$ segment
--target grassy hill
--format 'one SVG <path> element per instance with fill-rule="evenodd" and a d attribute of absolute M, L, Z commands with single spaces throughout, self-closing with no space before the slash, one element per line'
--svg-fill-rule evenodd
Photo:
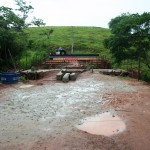
<path fill-rule="evenodd" d="M 103 44 L 103 40 L 108 37 L 110 33 L 109 29 L 102 28 L 98 27 L 94 27 L 66 26 L 50 26 L 48 27 L 31 27 L 26 29 L 25 32 L 28 36 L 28 44 L 27 49 L 28 50 L 24 51 L 23 56 L 20 61 L 21 67 L 25 68 L 25 66 L 27 67 L 31 67 L 31 65 L 42 59 L 46 57 L 48 57 L 49 53 L 53 52 L 60 47 L 61 47 L 65 48 L 68 54 L 71 53 L 72 42 L 73 42 L 74 48 L 73 54 L 77 54 L 96 53 L 100 54 L 100 57 L 104 55 L 109 57 L 109 51 L 104 48 Z M 27 60 L 27 64 L 26 66 L 26 62 Z M 54 31 L 51 33 L 49 32 Z"/>
<path fill-rule="evenodd" d="M 37 28 L 28 28 L 25 32 L 29 34 L 29 40 L 35 41 L 34 42 L 35 46 L 40 46 L 40 48 L 46 48 L 45 50 L 49 49 L 50 50 L 60 47 L 60 46 L 66 48 L 67 50 L 71 49 L 72 39 L 74 42 L 74 49 L 76 54 L 76 51 L 82 51 L 87 52 L 85 51 L 96 53 L 94 52 L 100 53 L 105 50 L 102 43 L 104 39 L 110 35 L 109 29 L 100 28 L 96 27 L 39 27 Z M 53 29 L 53 33 L 49 35 L 49 31 Z"/>
<path fill-rule="evenodd" d="M 21 68 L 28 68 L 35 64 L 41 60 L 43 60 L 43 58 L 48 58 L 49 54 L 49 53 L 54 52 L 57 48 L 61 47 L 65 48 L 68 54 L 72 52 L 71 51 L 72 41 L 74 44 L 74 54 L 98 53 L 101 56 L 106 56 L 106 58 L 112 60 L 110 52 L 103 46 L 103 40 L 111 35 L 110 30 L 108 29 L 97 27 L 88 27 L 72 26 L 74 27 L 68 26 L 51 26 L 47 27 L 31 27 L 26 29 L 25 32 L 28 36 L 28 42 L 27 49 L 22 56 L 22 57 L 19 63 L 21 64 Z M 137 62 L 129 61 L 127 61 L 122 63 L 122 64 L 118 66 L 117 64 L 113 63 L 114 68 L 121 68 L 126 69 L 133 68 L 137 68 Z M 143 64 L 142 65 L 142 79 L 145 80 L 149 81 L 150 79 L 150 73 L 148 68 Z M 52 33 L 50 32 L 53 31 Z"/>

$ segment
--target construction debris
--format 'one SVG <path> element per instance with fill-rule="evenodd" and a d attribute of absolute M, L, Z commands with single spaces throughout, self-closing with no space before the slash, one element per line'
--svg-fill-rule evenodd
<path fill-rule="evenodd" d="M 33 80 L 37 80 L 42 78 L 48 74 L 53 71 L 57 71 L 59 69 L 44 69 L 32 70 L 35 68 L 30 68 L 32 69 L 21 71 L 19 71 L 20 75 L 25 77 L 26 79 Z"/>
<path fill-rule="evenodd" d="M 71 73 L 67 73 L 63 76 L 62 81 L 66 83 L 67 82 L 69 82 L 70 74 Z"/>
<path fill-rule="evenodd" d="M 63 69 L 56 75 L 56 79 L 60 81 L 61 80 L 66 83 L 67 82 L 69 82 L 69 80 L 74 81 L 76 80 L 79 73 L 83 72 L 84 71 L 80 69 L 76 69 L 70 70 L 72 69 L 66 70 L 68 69 Z"/>
<path fill-rule="evenodd" d="M 64 75 L 64 74 L 61 70 L 56 76 L 57 81 L 58 80 L 62 80 L 62 79 Z"/>
<path fill-rule="evenodd" d="M 70 76 L 70 80 L 75 81 L 77 77 L 77 74 L 75 73 L 71 73 Z"/>
<path fill-rule="evenodd" d="M 121 76 L 125 76 L 129 75 L 129 72 L 121 69 L 93 69 L 93 72 L 98 72 L 105 75 L 110 75 Z"/>

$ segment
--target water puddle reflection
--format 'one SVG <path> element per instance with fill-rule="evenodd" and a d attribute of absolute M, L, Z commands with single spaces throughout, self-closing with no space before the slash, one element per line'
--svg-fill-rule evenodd
<path fill-rule="evenodd" d="M 84 118 L 86 119 L 82 120 L 82 124 L 75 126 L 80 130 L 85 131 L 92 134 L 99 135 L 110 136 L 116 134 L 117 134 L 124 131 L 126 127 L 125 123 L 117 116 L 115 115 L 113 115 L 109 112 L 104 113 L 93 117 Z"/>

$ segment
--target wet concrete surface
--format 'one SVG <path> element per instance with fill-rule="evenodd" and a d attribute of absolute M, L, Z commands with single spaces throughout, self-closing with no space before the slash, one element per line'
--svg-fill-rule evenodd
<path fill-rule="evenodd" d="M 132 92 L 136 91 L 136 87 L 131 85 L 126 82 L 116 79 L 111 78 L 111 80 L 108 80 L 109 77 L 103 77 L 101 80 L 102 74 L 101 76 L 89 73 L 82 73 L 75 82 L 64 83 L 56 81 L 50 81 L 51 79 L 45 81 L 41 81 L 42 84 L 36 83 L 36 81 L 33 83 L 25 83 L 27 84 L 19 83 L 8 88 L 0 89 L 0 146 L 4 148 L 1 149 L 9 149 L 9 146 L 14 145 L 25 144 L 29 145 L 25 148 L 19 148 L 22 149 L 32 149 L 34 143 L 43 139 L 47 139 L 51 138 L 59 139 L 61 136 L 73 131 L 80 132 L 80 130 L 76 131 L 75 125 L 79 123 L 81 119 L 101 113 L 107 110 L 111 110 L 111 107 L 106 107 L 106 103 L 107 104 L 114 99 L 113 94 L 106 97 L 106 93 L 110 93 L 111 91 L 116 90 L 122 92 Z M 122 127 L 115 131 L 123 131 Z M 117 120 L 121 118 L 116 117 Z"/>

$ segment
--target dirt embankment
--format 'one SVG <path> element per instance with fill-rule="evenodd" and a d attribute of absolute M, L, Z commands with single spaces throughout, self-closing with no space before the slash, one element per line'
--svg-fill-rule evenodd
<path fill-rule="evenodd" d="M 76 150 L 132 150 L 149 150 L 150 138 L 150 128 L 149 124 L 150 120 L 150 86 L 142 82 L 139 82 L 135 80 L 127 80 L 95 73 L 87 72 L 80 74 L 75 82 L 63 83 L 55 80 L 56 71 L 55 71 L 41 80 L 35 81 L 31 81 L 27 83 L 20 83 L 13 85 L 0 85 L 0 150 Z M 105 112 L 110 112 L 113 117 L 118 116 L 122 119 L 126 127 L 123 132 L 109 136 L 91 134 L 86 131 L 79 130 L 76 126 L 82 124 L 81 120 L 85 119 L 87 117 L 98 115 Z"/>

